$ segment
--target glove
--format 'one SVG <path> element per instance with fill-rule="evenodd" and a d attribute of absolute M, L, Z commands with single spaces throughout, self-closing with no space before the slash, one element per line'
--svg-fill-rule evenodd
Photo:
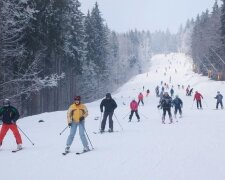
<path fill-rule="evenodd" d="M 80 122 L 84 120 L 84 117 L 82 115 L 79 120 Z"/>
<path fill-rule="evenodd" d="M 69 124 L 68 122 L 68 126 L 71 127 L 72 123 L 71 121 Z"/>
<path fill-rule="evenodd" d="M 161 106 L 159 105 L 156 107 L 159 108 Z"/>

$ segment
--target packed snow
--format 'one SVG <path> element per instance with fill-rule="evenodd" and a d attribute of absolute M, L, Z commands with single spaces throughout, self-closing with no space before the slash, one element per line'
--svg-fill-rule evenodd
<path fill-rule="evenodd" d="M 66 140 L 69 134 L 69 128 L 61 135 L 58 134 L 67 126 L 66 111 L 61 111 L 49 113 L 45 113 L 20 119 L 17 124 L 35 144 L 34 147 L 22 133 L 24 150 L 16 153 L 11 153 L 11 150 L 15 149 L 16 145 L 14 138 L 11 132 L 7 134 L 0 152 L 0 158 L 1 180 L 64 180 L 68 179 L 87 180 L 91 179 L 98 180 L 210 180 L 221 180 L 225 179 L 225 122 L 223 110 L 215 110 L 216 101 L 214 98 L 218 90 L 225 96 L 224 82 L 217 82 L 192 72 L 192 63 L 191 59 L 182 54 L 171 54 L 167 55 L 158 55 L 153 57 L 151 61 L 151 66 L 148 72 L 139 75 L 133 78 L 112 94 L 118 105 L 113 117 L 114 123 L 114 130 L 119 132 L 99 134 L 92 133 L 99 131 L 100 119 L 101 115 L 99 106 L 102 99 L 88 104 L 86 104 L 89 111 L 89 115 L 85 120 L 86 129 L 90 139 L 94 147 L 94 150 L 81 155 L 75 155 L 83 149 L 78 132 L 72 145 L 70 154 L 63 156 Z M 169 124 L 169 119 L 166 115 L 166 124 L 162 124 L 162 110 L 156 109 L 159 101 L 155 94 L 155 88 L 162 81 L 168 83 L 171 75 L 171 81 L 170 86 L 174 86 L 175 94 L 179 95 L 183 101 L 184 105 L 183 112 L 183 117 L 175 119 L 173 124 Z M 137 98 L 140 91 L 146 94 L 146 89 L 150 89 L 150 96 L 144 98 L 145 106 L 140 105 L 138 110 L 142 121 L 138 122 L 134 114 L 132 122 L 128 123 L 128 116 L 130 111 L 129 104 L 133 98 Z M 198 110 L 192 96 L 186 96 L 185 88 L 189 85 L 194 88 L 194 93 L 197 89 L 203 96 L 203 110 Z M 178 89 L 178 84 L 184 85 L 184 89 Z M 37 122 L 42 119 L 44 122 Z"/>

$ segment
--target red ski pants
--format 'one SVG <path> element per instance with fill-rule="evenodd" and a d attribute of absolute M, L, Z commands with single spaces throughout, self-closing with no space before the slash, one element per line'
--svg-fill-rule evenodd
<path fill-rule="evenodd" d="M 3 124 L 0 132 L 0 144 L 1 144 L 5 136 L 9 129 L 12 131 L 16 140 L 17 145 L 18 144 L 22 144 L 22 141 L 21 136 L 16 125 L 17 124 Z"/>

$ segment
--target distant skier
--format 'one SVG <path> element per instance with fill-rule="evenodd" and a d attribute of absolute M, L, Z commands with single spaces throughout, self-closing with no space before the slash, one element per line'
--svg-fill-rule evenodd
<path fill-rule="evenodd" d="M 178 84 L 178 89 L 180 89 L 180 84 Z"/>
<path fill-rule="evenodd" d="M 136 99 L 132 100 L 131 104 L 130 102 L 131 113 L 129 117 L 129 121 L 130 123 L 133 116 L 134 112 L 138 120 L 139 123 L 140 121 L 140 117 L 138 113 L 138 103 L 134 100 Z"/>
<path fill-rule="evenodd" d="M 148 97 L 150 93 L 150 90 L 148 88 L 146 92 L 146 97 Z"/>
<path fill-rule="evenodd" d="M 160 108 L 160 106 L 163 110 L 162 123 L 165 124 L 165 119 L 166 113 L 167 111 L 169 116 L 170 122 L 170 123 L 174 123 L 173 122 L 171 111 L 172 103 L 172 99 L 169 95 L 168 92 L 165 92 L 161 100 L 160 99 L 160 104 L 156 107 Z"/>
<path fill-rule="evenodd" d="M 113 132 L 113 122 L 112 117 L 114 113 L 114 111 L 117 107 L 117 105 L 114 99 L 113 100 L 110 93 L 107 93 L 106 96 L 106 98 L 102 100 L 102 101 L 100 105 L 100 109 L 102 113 L 103 111 L 103 106 L 104 108 L 104 112 L 103 119 L 101 124 L 101 128 L 100 132 L 102 133 L 104 132 L 106 123 L 107 117 L 109 117 L 109 130 L 107 131 L 112 132 Z"/>
<path fill-rule="evenodd" d="M 161 91 L 159 95 L 161 101 L 162 97 L 163 99 L 164 92 L 165 91 Z"/>
<path fill-rule="evenodd" d="M 89 148 L 87 139 L 85 135 L 85 119 L 88 115 L 88 111 L 85 105 L 81 103 L 81 97 L 79 96 L 75 96 L 74 99 L 74 103 L 71 105 L 70 106 L 67 112 L 67 117 L 68 125 L 70 128 L 70 133 L 67 139 L 66 145 L 65 152 L 66 153 L 70 152 L 70 147 L 74 139 L 77 129 L 78 126 L 79 128 L 79 132 L 80 138 L 82 142 L 83 146 L 83 151 L 85 152 L 90 150 Z"/>
<path fill-rule="evenodd" d="M 22 148 L 22 141 L 21 136 L 17 127 L 16 122 L 19 118 L 20 116 L 18 110 L 14 107 L 10 105 L 10 101 L 9 99 L 5 99 L 3 102 L 3 107 L 0 108 L 0 115 L 3 123 L 2 126 L 0 133 L 0 147 L 1 147 L 3 140 L 5 136 L 9 129 L 12 131 L 14 136 L 16 140 L 17 146 L 17 150 L 21 150 Z"/>
<path fill-rule="evenodd" d="M 156 86 L 155 91 L 157 97 L 159 97 L 159 86 Z"/>
<path fill-rule="evenodd" d="M 189 87 L 187 87 L 186 90 L 186 96 L 190 95 L 189 94 L 189 90 L 190 92 Z"/>
<path fill-rule="evenodd" d="M 199 106 L 201 110 L 202 108 L 201 98 L 202 100 L 203 98 L 203 96 L 197 91 L 195 92 L 194 101 L 196 100 L 198 110 L 199 108 Z"/>
<path fill-rule="evenodd" d="M 191 88 L 188 94 L 188 96 L 192 96 L 193 88 Z"/>
<path fill-rule="evenodd" d="M 138 96 L 138 105 L 139 105 L 141 101 L 142 105 L 144 105 L 143 99 L 144 97 L 142 93 L 140 92 Z"/>
<path fill-rule="evenodd" d="M 175 108 L 174 114 L 176 119 L 177 112 L 178 110 L 181 118 L 182 116 L 182 111 L 183 103 L 181 99 L 180 99 L 178 95 L 176 95 L 174 101 L 173 99 L 172 103 Z"/>
<path fill-rule="evenodd" d="M 145 88 L 143 85 L 143 92 Z"/>
<path fill-rule="evenodd" d="M 172 79 L 170 75 L 169 81 L 171 84 Z"/>
<path fill-rule="evenodd" d="M 220 103 L 221 109 L 223 109 L 223 104 L 222 100 L 223 98 L 222 94 L 218 91 L 216 96 L 215 99 L 217 99 L 216 108 L 217 110 Z"/>
<path fill-rule="evenodd" d="M 174 89 L 172 87 L 170 91 L 171 97 L 175 96 L 174 95 Z"/>

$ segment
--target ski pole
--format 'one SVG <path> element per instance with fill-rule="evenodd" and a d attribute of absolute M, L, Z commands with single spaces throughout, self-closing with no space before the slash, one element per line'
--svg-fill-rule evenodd
<path fill-rule="evenodd" d="M 24 134 L 24 135 L 32 144 L 34 147 L 34 144 L 30 139 L 23 131 L 17 124 L 18 129 Z"/>
<path fill-rule="evenodd" d="M 101 114 L 100 119 L 99 130 L 101 130 L 102 118 L 102 111 Z"/>
<path fill-rule="evenodd" d="M 203 101 L 205 104 L 208 109 L 208 106 L 204 99 L 203 100 Z"/>
<path fill-rule="evenodd" d="M 60 133 L 61 136 L 64 132 L 69 126 L 66 126 Z"/>
<path fill-rule="evenodd" d="M 160 117 L 161 119 L 161 115 L 159 107 L 158 109 L 157 107 L 158 111 Z"/>
<path fill-rule="evenodd" d="M 127 116 L 128 116 L 130 112 L 129 111 L 126 115 L 126 116 L 123 117 L 124 120 Z"/>
<path fill-rule="evenodd" d="M 92 148 L 93 151 L 94 148 L 88 135 L 86 130 L 84 126 L 84 124 L 82 124 L 82 126 L 87 137 L 90 144 L 91 144 Z"/>
<path fill-rule="evenodd" d="M 193 102 L 191 108 L 192 109 L 193 109 L 194 101 Z"/>
<path fill-rule="evenodd" d="M 118 119 L 115 114 L 114 112 L 113 116 L 114 115 L 118 123 L 122 130 L 123 132 L 123 128 L 120 123 Z"/>
<path fill-rule="evenodd" d="M 141 113 L 140 114 L 147 119 L 150 119 L 148 117 Z"/>

